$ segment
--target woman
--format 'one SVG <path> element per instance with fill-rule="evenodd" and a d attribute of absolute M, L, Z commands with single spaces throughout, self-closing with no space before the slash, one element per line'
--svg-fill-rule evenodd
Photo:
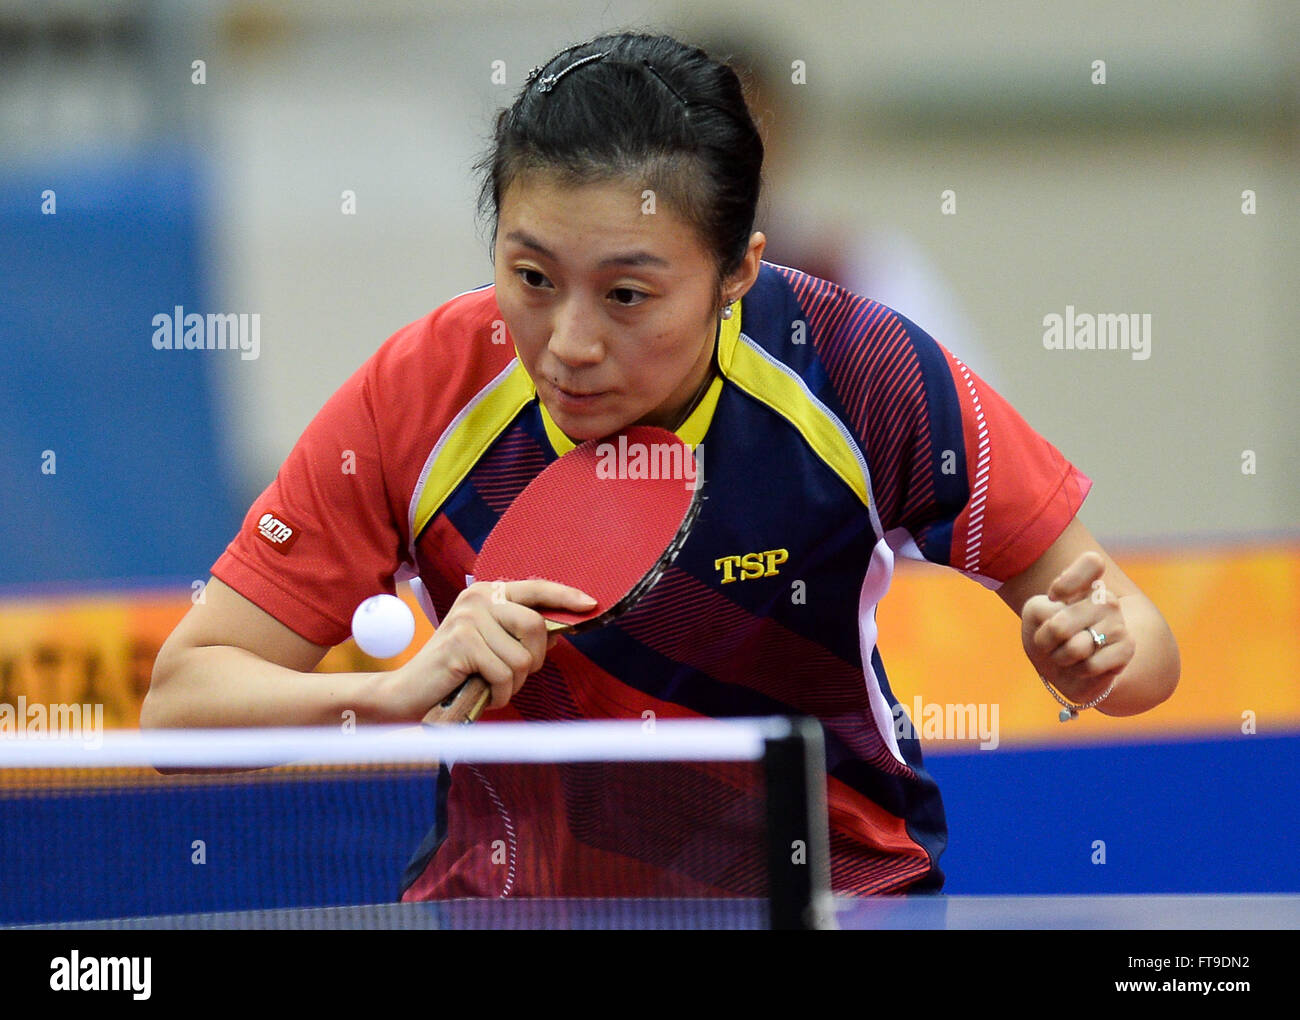
<path fill-rule="evenodd" d="M 889 585 L 895 551 L 947 564 L 985 582 L 1020 616 L 1024 651 L 1068 716 L 1090 707 L 1116 716 L 1146 711 L 1172 694 L 1179 672 L 1176 644 L 1159 613 L 1074 517 L 1091 483 L 964 365 L 903 316 L 831 283 L 761 261 L 766 238 L 753 230 L 763 149 L 733 70 L 670 38 L 619 34 L 568 49 L 533 71 L 513 107 L 499 115 L 481 197 L 493 217 L 494 284 L 460 295 L 395 335 L 326 403 L 215 567 L 205 603 L 192 608 L 160 653 L 142 720 L 146 726 L 336 724 L 346 710 L 373 722 L 415 721 L 475 672 L 490 682 L 497 718 L 669 717 L 813 714 L 827 733 L 833 889 L 847 895 L 939 888 L 946 831 L 941 803 L 914 738 L 896 731 L 893 699 L 876 646 L 875 607 Z M 527 480 L 576 443 L 635 423 L 661 425 L 706 451 L 706 506 L 674 567 L 631 614 L 599 631 L 548 642 L 539 607 L 586 608 L 585 593 L 543 581 L 464 585 L 478 545 Z M 591 872 L 609 864 L 601 893 L 672 890 L 743 891 L 682 819 L 666 821 L 673 862 L 648 845 L 611 845 L 575 824 L 572 775 L 532 781 L 514 769 L 456 769 L 436 828 L 407 876 L 406 897 L 592 893 Z M 418 574 L 442 623 L 410 662 L 387 674 L 312 675 L 326 649 L 348 638 L 351 611 L 365 597 Z M 496 855 L 504 825 L 511 832 L 509 876 Z M 640 814 L 651 789 L 630 781 L 626 792 Z M 619 799 L 604 786 L 597 813 Z"/>

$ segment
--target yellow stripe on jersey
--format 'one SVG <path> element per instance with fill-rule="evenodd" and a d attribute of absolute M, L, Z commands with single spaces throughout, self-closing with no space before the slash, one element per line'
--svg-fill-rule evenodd
<path fill-rule="evenodd" d="M 713 417 L 723 386 L 723 378 L 716 375 L 702 399 L 686 420 L 676 431 L 677 436 L 693 450 L 703 439 Z"/>
<path fill-rule="evenodd" d="M 559 427 L 554 421 L 545 405 L 544 401 L 538 401 L 544 426 L 548 439 L 557 454 L 562 455 L 573 449 L 575 445 Z"/>
<path fill-rule="evenodd" d="M 741 338 L 739 316 L 733 313 L 731 320 L 723 320 L 718 353 L 719 366 L 728 380 L 787 420 L 795 427 L 819 458 L 843 480 L 866 507 L 870 505 L 868 486 L 860 460 L 846 435 L 823 407 L 819 406 L 795 373 L 769 357 L 750 342 Z"/>
<path fill-rule="evenodd" d="M 516 360 L 512 370 L 492 388 L 484 393 L 446 438 L 423 483 L 413 523 L 413 535 L 418 536 L 433 517 L 500 435 L 535 396 L 534 385 L 521 363 Z"/>

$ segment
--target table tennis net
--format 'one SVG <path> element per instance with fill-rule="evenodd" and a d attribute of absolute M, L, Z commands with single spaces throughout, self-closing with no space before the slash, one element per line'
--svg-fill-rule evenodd
<path fill-rule="evenodd" d="M 823 889 L 824 807 L 816 802 L 817 779 L 779 765 L 820 759 L 802 743 L 808 729 L 781 719 L 726 723 L 507 723 L 439 729 L 295 730 L 105 734 L 102 742 L 0 739 L 0 925 L 118 922 L 163 927 L 440 927 L 697 927 L 748 927 L 783 916 L 799 927 Z M 690 914 L 690 923 L 674 924 L 673 903 Z M 786 743 L 797 730 L 800 743 L 793 760 Z"/>

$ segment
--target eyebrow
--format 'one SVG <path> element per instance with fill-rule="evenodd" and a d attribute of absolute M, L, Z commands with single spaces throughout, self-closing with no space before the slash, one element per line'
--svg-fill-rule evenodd
<path fill-rule="evenodd" d="M 615 254 L 603 259 L 598 263 L 597 268 L 606 268 L 612 266 L 654 266 L 671 268 L 671 264 L 666 259 L 643 250 Z M 514 230 L 506 235 L 506 239 L 520 244 L 548 258 L 555 260 L 556 256 L 536 239 L 522 231 Z"/>

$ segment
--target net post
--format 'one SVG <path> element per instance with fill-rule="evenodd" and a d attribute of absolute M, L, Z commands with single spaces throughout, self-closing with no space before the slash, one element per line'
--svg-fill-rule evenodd
<path fill-rule="evenodd" d="M 791 718 L 786 734 L 766 737 L 763 764 L 767 795 L 767 840 L 770 928 L 780 930 L 815 930 L 835 927 L 829 879 L 829 852 L 824 741 L 820 724 L 812 718 Z"/>

